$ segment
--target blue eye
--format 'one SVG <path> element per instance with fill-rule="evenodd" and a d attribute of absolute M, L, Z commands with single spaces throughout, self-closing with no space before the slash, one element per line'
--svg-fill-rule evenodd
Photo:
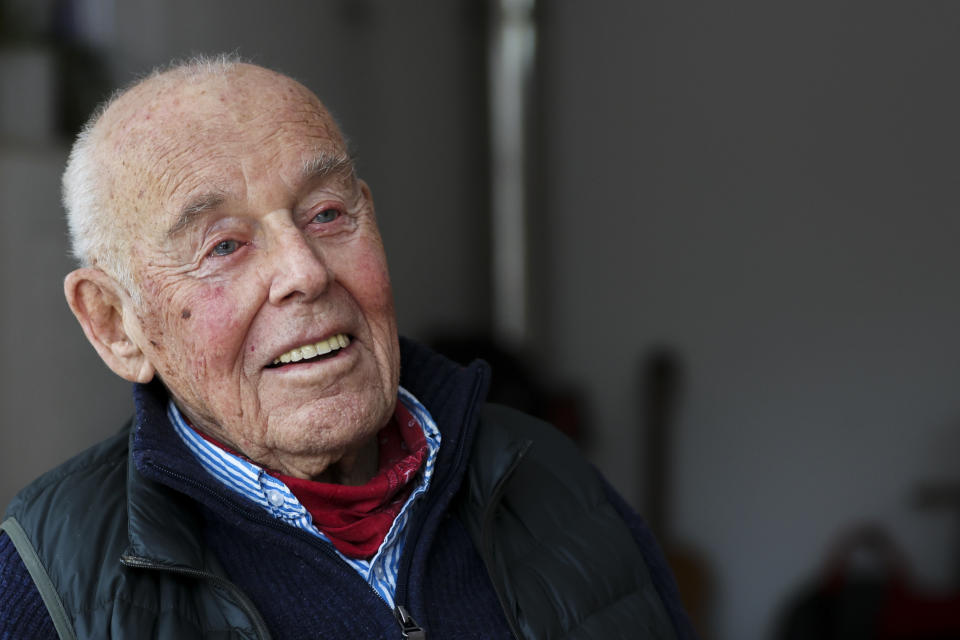
<path fill-rule="evenodd" d="M 314 217 L 313 222 L 324 224 L 332 222 L 338 218 L 341 214 L 340 210 L 333 208 L 329 208 L 321 211 Z"/>
<path fill-rule="evenodd" d="M 211 255 L 218 256 L 225 256 L 234 252 L 241 247 L 241 243 L 236 240 L 224 240 L 215 245 L 211 251 Z"/>

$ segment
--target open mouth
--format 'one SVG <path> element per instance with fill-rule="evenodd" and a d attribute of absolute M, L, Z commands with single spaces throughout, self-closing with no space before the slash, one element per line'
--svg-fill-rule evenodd
<path fill-rule="evenodd" d="M 294 363 L 305 363 L 334 357 L 351 343 L 351 338 L 345 334 L 337 334 L 325 340 L 300 346 L 278 356 L 268 368 L 274 368 Z"/>

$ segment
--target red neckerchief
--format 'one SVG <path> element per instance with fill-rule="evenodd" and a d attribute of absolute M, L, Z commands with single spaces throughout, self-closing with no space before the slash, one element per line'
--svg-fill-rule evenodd
<path fill-rule="evenodd" d="M 398 401 L 393 417 L 377 435 L 379 448 L 379 465 L 377 474 L 363 486 L 352 486 L 301 479 L 266 470 L 271 475 L 284 482 L 312 516 L 314 525 L 328 537 L 338 551 L 351 558 L 368 559 L 376 553 L 397 516 L 414 488 L 413 480 L 425 463 L 428 449 L 423 430 L 416 418 Z M 240 455 L 205 434 L 197 432 L 209 442 L 235 455 Z"/>

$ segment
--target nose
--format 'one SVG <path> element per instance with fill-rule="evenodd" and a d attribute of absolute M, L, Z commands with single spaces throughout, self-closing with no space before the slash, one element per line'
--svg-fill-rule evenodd
<path fill-rule="evenodd" d="M 269 299 L 272 304 L 282 304 L 290 301 L 309 302 L 315 299 L 324 292 L 332 279 L 332 276 L 319 247 L 314 247 L 299 229 L 292 223 L 277 230 L 270 245 L 269 254 L 270 283 Z"/>

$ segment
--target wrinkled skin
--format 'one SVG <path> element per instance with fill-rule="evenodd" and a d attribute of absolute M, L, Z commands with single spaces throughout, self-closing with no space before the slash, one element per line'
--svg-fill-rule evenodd
<path fill-rule="evenodd" d="M 245 64 L 225 74 L 191 82 L 160 77 L 130 91 L 110 108 L 98 126 L 103 164 L 109 176 L 111 206 L 120 213 L 117 232 L 131 235 L 131 259 L 141 301 L 119 293 L 119 314 L 132 364 L 119 374 L 142 382 L 158 374 L 181 410 L 195 426 L 262 465 L 298 477 L 353 483 L 365 482 L 376 468 L 376 433 L 388 420 L 396 403 L 399 363 L 397 331 L 386 262 L 368 186 L 354 176 L 350 163 L 305 176 L 303 167 L 316 157 L 347 158 L 344 143 L 331 117 L 313 95 L 289 78 Z M 269 369 L 280 353 L 342 333 L 352 341 L 333 358 Z"/>

